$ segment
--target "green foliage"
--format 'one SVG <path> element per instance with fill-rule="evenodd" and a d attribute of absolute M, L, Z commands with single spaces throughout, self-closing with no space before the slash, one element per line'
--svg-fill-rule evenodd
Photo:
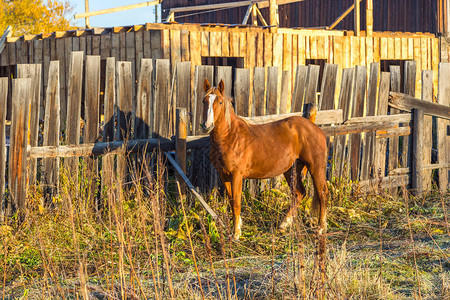
<path fill-rule="evenodd" d="M 56 31 L 62 31 L 71 29 L 73 27 L 67 17 L 73 9 L 68 1 L 50 0 L 16 0 L 12 1 L 8 0 L 0 0 L 0 33 L 3 33 L 8 25 L 13 27 L 13 35 L 18 36 L 28 34 L 50 33 Z"/>

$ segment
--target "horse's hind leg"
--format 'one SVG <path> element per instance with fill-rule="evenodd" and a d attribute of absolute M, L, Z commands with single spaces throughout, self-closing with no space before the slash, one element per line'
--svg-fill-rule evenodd
<path fill-rule="evenodd" d="M 313 212 L 318 212 L 319 229 L 318 234 L 326 233 L 327 227 L 326 218 L 327 212 L 328 190 L 326 180 L 326 160 L 324 164 L 320 163 L 310 167 L 310 173 L 313 180 L 314 188 Z"/>
<path fill-rule="evenodd" d="M 292 224 L 293 220 L 297 215 L 297 210 L 299 202 L 301 201 L 306 194 L 306 190 L 302 182 L 302 178 L 301 173 L 305 164 L 300 161 L 296 162 L 296 168 L 295 173 L 293 168 L 291 167 L 288 171 L 284 173 L 285 178 L 293 193 L 293 201 L 289 210 L 280 226 L 280 229 L 285 230 Z M 293 185 L 295 181 L 295 186 Z"/>

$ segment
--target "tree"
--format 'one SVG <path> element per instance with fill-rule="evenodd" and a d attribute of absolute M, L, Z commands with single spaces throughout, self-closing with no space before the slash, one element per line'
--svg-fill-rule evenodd
<path fill-rule="evenodd" d="M 66 16 L 72 9 L 68 1 L 50 0 L 0 0 L 0 36 L 9 25 L 13 27 L 13 35 L 18 36 L 28 34 L 50 33 L 56 31 L 64 31 L 73 28 Z"/>

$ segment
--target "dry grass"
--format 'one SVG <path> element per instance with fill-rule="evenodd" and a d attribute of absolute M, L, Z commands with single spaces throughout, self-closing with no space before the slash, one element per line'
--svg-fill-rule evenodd
<path fill-rule="evenodd" d="M 289 232 L 281 233 L 276 230 L 290 201 L 286 185 L 267 190 L 253 198 L 246 190 L 243 202 L 243 236 L 238 243 L 231 242 L 228 230 L 230 220 L 228 202 L 215 191 L 208 196 L 209 203 L 225 222 L 227 229 L 218 228 L 195 201 L 189 197 L 181 206 L 176 196 L 175 181 L 159 162 L 153 170 L 144 165 L 129 179 L 114 177 L 111 184 L 102 190 L 102 204 L 99 211 L 91 198 L 89 188 L 96 179 L 80 176 L 80 186 L 76 188 L 63 171 L 59 197 L 54 199 L 52 205 L 43 205 L 41 186 L 30 190 L 26 220 L 21 223 L 13 219 L 4 220 L 0 228 L 0 273 L 2 282 L 1 295 L 4 299 L 75 299 L 203 299 L 313 299 L 323 290 L 327 299 L 450 299 L 450 234 L 447 219 L 449 208 L 449 195 L 430 194 L 420 198 L 392 193 L 365 195 L 356 193 L 350 183 L 330 184 L 332 197 L 330 201 L 327 264 L 327 275 L 325 286 L 321 286 L 315 251 L 314 219 L 309 215 L 308 205 L 311 199 L 306 199 L 300 204 L 299 217 Z M 161 157 L 150 158 L 157 161 Z"/>

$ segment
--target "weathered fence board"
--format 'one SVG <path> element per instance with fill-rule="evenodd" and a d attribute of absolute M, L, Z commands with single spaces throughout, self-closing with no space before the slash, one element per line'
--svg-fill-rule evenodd
<path fill-rule="evenodd" d="M 262 67 L 257 67 L 254 69 L 253 86 L 253 99 L 251 115 L 254 116 L 260 116 L 264 115 L 265 101 L 265 73 L 266 68 Z"/>
<path fill-rule="evenodd" d="M 449 120 L 443 120 L 438 120 L 437 129 L 438 141 L 437 145 L 438 155 L 438 163 L 443 164 L 450 162 L 450 138 L 448 135 L 447 129 L 450 124 Z M 438 86 L 438 97 L 437 102 L 442 105 L 450 106 L 450 63 L 439 63 Z M 449 168 L 439 169 L 439 188 L 441 192 L 446 192 L 449 186 Z"/>
<path fill-rule="evenodd" d="M 352 112 L 352 117 L 362 117 L 364 110 L 364 104 L 366 88 L 367 76 L 367 68 L 362 66 L 355 66 L 355 82 L 353 91 L 352 104 L 353 107 Z M 360 171 L 361 147 L 361 134 L 351 134 L 349 142 L 349 146 L 351 174 L 351 180 L 358 180 Z"/>
<path fill-rule="evenodd" d="M 115 70 L 116 62 L 114 57 L 109 57 L 106 61 L 105 79 L 104 102 L 104 119 L 103 142 L 110 142 L 115 140 L 115 116 L 114 112 L 116 103 L 115 76 Z M 114 177 L 114 154 L 106 154 L 102 159 L 102 166 L 101 189 L 102 193 L 105 191 L 111 191 L 112 189 Z"/>
<path fill-rule="evenodd" d="M 9 176 L 8 184 L 10 195 L 10 200 L 7 206 L 7 215 L 11 216 L 17 210 L 20 214 L 24 213 L 27 188 L 27 167 L 28 117 L 30 100 L 32 95 L 32 79 L 28 78 L 24 79 L 12 79 L 12 106 L 10 147 Z"/>
<path fill-rule="evenodd" d="M 423 165 L 427 165 L 431 164 L 432 150 L 432 116 L 424 116 L 423 141 Z M 421 98 L 425 101 L 432 102 L 433 98 L 433 70 L 423 70 L 422 73 L 422 93 Z M 432 181 L 432 170 L 424 170 L 423 175 L 422 181 L 422 186 L 424 190 L 430 190 Z"/>
<path fill-rule="evenodd" d="M 135 127 L 135 137 L 138 139 L 150 138 L 153 131 L 153 63 L 152 59 L 143 59 L 141 62 L 141 68 L 139 76 L 136 104 Z M 182 73 L 184 68 L 178 65 L 186 63 L 181 63 L 180 62 L 177 66 L 177 74 Z M 185 105 L 187 105 L 187 95 L 184 102 L 178 95 L 176 101 L 180 100 Z M 190 89 L 190 83 L 187 87 L 182 84 L 182 80 L 178 81 L 184 90 L 186 88 Z M 188 70 L 190 73 L 190 67 L 188 64 Z M 184 78 L 184 76 L 179 76 L 180 78 Z"/>
<path fill-rule="evenodd" d="M 335 104 L 334 102 L 337 76 L 338 69 L 338 65 L 334 64 L 325 64 L 322 82 L 320 95 L 319 100 L 319 106 L 318 106 L 320 110 L 329 110 L 334 108 Z"/>
<path fill-rule="evenodd" d="M 213 80 L 214 70 L 214 66 L 196 66 L 195 69 L 194 99 L 193 115 L 192 128 L 193 126 L 193 134 L 196 135 L 199 129 L 199 125 L 202 119 L 202 115 L 203 109 L 202 101 L 204 93 L 203 86 L 204 80 L 207 79 L 212 85 Z"/>
<path fill-rule="evenodd" d="M 6 127 L 5 125 L 7 109 L 8 85 L 8 78 L 0 78 L 0 215 L 2 215 L 6 212 L 3 211 L 4 207 L 5 178 L 6 154 Z"/>
<path fill-rule="evenodd" d="M 83 63 L 84 53 L 80 51 L 78 52 L 72 52 L 71 57 L 69 71 L 68 93 L 67 98 L 67 113 L 65 129 L 66 127 L 66 144 L 71 145 L 78 145 L 80 142 L 80 124 L 81 110 L 82 88 Z M 65 160 L 67 176 L 69 180 L 74 183 L 75 193 L 78 193 L 78 159 L 72 158 Z M 60 79 L 62 77 L 60 73 Z"/>
<path fill-rule="evenodd" d="M 101 67 L 100 62 L 101 56 L 86 56 L 85 81 L 85 102 L 84 100 L 85 108 L 84 113 L 85 123 L 83 143 L 92 143 L 97 141 L 99 137 L 100 95 L 100 71 Z M 97 188 L 96 179 L 98 175 L 98 160 L 93 158 L 86 158 L 84 167 L 85 171 L 84 173 L 86 177 L 91 179 L 82 187 L 85 191 L 85 195 L 89 195 L 86 203 L 92 204 L 97 194 Z"/>
<path fill-rule="evenodd" d="M 278 67 L 268 67 L 267 81 L 266 88 L 267 88 L 266 95 L 266 114 L 270 115 L 273 114 L 277 114 L 277 93 L 278 71 Z"/>
<path fill-rule="evenodd" d="M 293 97 L 292 100 L 291 111 L 293 112 L 297 112 L 302 111 L 303 107 L 303 101 L 305 90 L 308 67 L 303 65 L 298 65 L 296 71 L 296 77 Z"/>
<path fill-rule="evenodd" d="M 60 120 L 60 102 L 59 61 L 50 61 L 48 79 L 46 94 L 44 121 L 43 146 L 59 146 Z M 43 175 L 40 183 L 44 185 L 45 204 L 50 205 L 53 196 L 57 195 L 59 188 L 59 157 L 54 158 L 43 158 Z"/>
<path fill-rule="evenodd" d="M 155 124 L 154 128 L 156 133 L 160 136 L 166 138 L 170 137 L 171 131 L 172 126 L 170 126 L 170 115 L 171 107 L 170 102 L 171 100 L 169 96 L 170 94 L 170 80 L 168 80 L 170 77 L 170 61 L 167 59 L 156 60 L 155 93 L 155 103 L 154 108 Z"/>
<path fill-rule="evenodd" d="M 381 72 L 379 87 L 378 98 L 378 104 L 377 115 L 380 116 L 387 115 L 388 109 L 389 92 L 390 84 L 390 72 Z M 375 154 L 376 154 L 375 163 L 376 161 L 375 170 L 379 175 L 384 177 L 386 174 L 386 161 L 387 155 L 386 151 L 387 147 L 387 138 L 381 139 L 376 139 Z"/>
<path fill-rule="evenodd" d="M 29 110 L 29 139 L 28 143 L 32 146 L 38 146 L 39 123 L 40 111 L 41 87 L 42 69 L 42 65 L 38 64 L 18 64 L 17 67 L 17 78 L 32 78 L 32 88 L 30 105 Z M 31 159 L 29 167 L 29 184 L 33 186 L 36 182 L 37 168 L 37 160 Z"/>
<path fill-rule="evenodd" d="M 235 96 L 234 98 L 235 102 L 235 106 L 237 115 L 247 117 L 249 114 L 250 102 L 249 104 L 250 80 L 250 70 L 248 69 L 236 68 L 236 79 L 234 85 L 234 90 Z"/>
<path fill-rule="evenodd" d="M 226 96 L 231 97 L 232 95 L 231 91 L 232 91 L 233 84 L 232 79 L 232 67 L 230 66 L 219 66 L 215 68 L 215 84 L 217 87 L 221 79 L 222 81 L 223 79 L 225 86 L 225 94 Z"/>
<path fill-rule="evenodd" d="M 406 61 L 404 69 L 404 94 L 406 94 L 414 97 L 415 93 L 416 73 L 416 61 Z M 402 143 L 402 148 L 400 156 L 401 160 L 401 167 L 409 167 L 408 162 L 410 161 L 408 148 L 409 148 L 410 138 L 404 136 Z"/>
<path fill-rule="evenodd" d="M 190 105 L 189 100 L 191 93 L 191 61 L 186 61 L 177 63 L 176 92 L 176 106 L 188 109 L 190 112 Z"/>
<path fill-rule="evenodd" d="M 361 165 L 361 180 L 365 180 L 374 177 L 374 169 L 375 153 L 374 149 L 375 137 L 375 132 L 366 132 L 365 137 Z M 371 63 L 370 68 L 370 75 L 368 85 L 366 104 L 366 116 L 375 116 L 376 101 L 378 81 L 379 63 Z"/>
<path fill-rule="evenodd" d="M 320 67 L 321 66 L 315 65 L 308 65 L 307 79 L 306 80 L 305 86 L 304 101 L 303 103 L 313 103 L 317 104 L 316 101 L 317 88 L 319 79 Z"/>
<path fill-rule="evenodd" d="M 348 69 L 344 69 L 342 73 L 342 80 L 340 93 L 339 97 L 338 108 L 343 110 L 343 117 L 344 121 L 350 118 L 350 105 L 352 89 L 354 74 L 354 68 L 350 68 Z M 335 167 L 334 177 L 342 178 L 349 174 L 344 170 L 348 170 L 349 164 L 345 165 L 347 155 L 346 154 L 346 136 L 341 136 L 334 139 L 334 155 L 333 164 Z"/>
<path fill-rule="evenodd" d="M 279 112 L 277 113 L 283 114 L 287 112 L 288 110 L 288 104 L 290 99 L 290 95 L 291 93 L 290 89 L 291 71 L 289 70 L 284 70 L 286 71 L 282 71 L 281 92 L 280 90 Z"/>
<path fill-rule="evenodd" d="M 399 141 L 398 137 L 393 137 L 389 139 L 389 151 L 388 168 L 388 172 L 399 167 Z M 391 86 L 390 91 L 395 92 L 400 92 L 400 66 L 390 66 L 390 77 L 391 79 L 390 84 Z M 390 107 L 389 111 L 391 115 L 392 114 L 397 114 L 399 110 Z"/>

